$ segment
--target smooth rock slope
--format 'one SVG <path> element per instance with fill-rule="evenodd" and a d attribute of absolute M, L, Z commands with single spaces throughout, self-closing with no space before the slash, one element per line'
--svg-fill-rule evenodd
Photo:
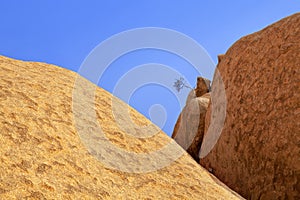
<path fill-rule="evenodd" d="M 97 123 L 91 121 L 88 116 L 82 115 L 81 110 L 75 112 L 72 107 L 73 101 L 73 88 L 78 74 L 56 66 L 42 63 L 19 61 L 0 56 L 0 190 L 0 199 L 198 199 L 237 199 L 241 198 L 212 176 L 185 153 L 169 165 L 163 168 L 142 173 L 135 173 L 133 168 L 131 173 L 118 170 L 118 167 L 130 166 L 130 163 L 117 163 L 118 157 L 124 156 L 112 154 L 111 158 L 102 158 L 103 160 L 108 159 L 113 162 L 116 155 L 116 163 L 109 163 L 116 168 L 110 167 L 99 160 L 99 152 L 89 153 L 88 149 L 83 140 L 88 138 L 89 131 L 96 129 Z M 95 108 L 96 118 L 106 136 L 112 145 L 129 152 L 146 154 L 161 148 L 173 141 L 161 132 L 151 137 L 145 138 L 136 138 L 123 130 L 132 130 L 131 127 L 120 127 L 114 120 L 114 116 L 111 111 L 113 96 L 106 91 L 84 80 L 85 86 L 95 88 Z M 150 121 L 121 101 L 115 99 L 116 108 L 125 107 L 129 109 L 132 120 L 138 125 L 149 125 Z M 88 128 L 76 126 L 76 117 L 80 118 Z M 87 130 L 87 138 L 79 137 L 78 130 Z M 141 163 L 142 166 L 156 165 L 150 159 L 148 163 Z M 158 159 L 162 161 L 169 159 L 162 153 Z M 81 88 L 82 98 L 86 95 L 85 88 Z M 94 143 L 100 142 L 103 138 L 98 137 L 99 141 L 91 139 Z M 107 154 L 107 147 L 103 147 Z M 178 146 L 179 150 L 174 152 L 182 152 Z M 122 116 L 122 112 L 116 114 Z"/>

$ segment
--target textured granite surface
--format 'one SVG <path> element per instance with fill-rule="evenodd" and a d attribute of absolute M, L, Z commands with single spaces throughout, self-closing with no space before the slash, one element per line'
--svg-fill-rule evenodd
<path fill-rule="evenodd" d="M 130 166 L 130 163 L 109 163 L 116 168 L 110 167 L 99 161 L 99 154 L 95 152 L 89 153 L 88 149 L 79 135 L 78 130 L 84 130 L 85 127 L 75 126 L 76 117 L 83 121 L 90 132 L 99 124 L 112 145 L 127 151 L 146 154 L 161 148 L 172 141 L 162 131 L 151 137 L 145 138 L 136 138 L 123 130 L 131 130 L 130 124 L 126 125 L 123 120 L 118 125 L 114 120 L 114 116 L 112 112 L 112 95 L 106 91 L 93 85 L 87 81 L 83 80 L 84 86 L 95 88 L 95 98 L 94 105 L 96 116 L 96 123 L 90 120 L 88 116 L 80 115 L 80 111 L 89 110 L 89 101 L 84 109 L 75 112 L 73 106 L 73 91 L 76 78 L 76 73 L 49 64 L 19 61 L 0 56 L 0 193 L 0 199 L 182 199 L 241 199 L 238 196 L 200 166 L 189 156 L 185 153 L 166 167 L 144 173 L 125 172 L 116 169 L 119 167 Z M 124 108 L 129 109 L 131 119 L 138 125 L 150 125 L 149 121 L 136 111 L 120 101 L 114 100 L 118 115 L 122 116 L 118 109 Z M 168 159 L 166 155 L 162 154 L 155 158 L 160 163 Z M 113 162 L 123 155 L 113 155 L 109 158 L 102 158 Z M 149 159 L 150 163 L 140 163 L 145 167 L 156 163 Z M 175 153 L 183 151 L 179 146 L 175 146 Z M 82 92 L 82 98 L 86 98 L 85 87 Z M 97 141 L 92 137 L 91 142 L 100 142 L 101 138 Z M 122 122 L 125 127 L 119 127 Z M 107 148 L 103 150 L 107 153 Z"/>
<path fill-rule="evenodd" d="M 248 199 L 300 199 L 300 89 L 300 12 L 281 20 L 260 31 L 239 39 L 224 55 L 219 57 L 218 69 L 222 77 L 225 87 L 227 102 L 226 117 L 221 136 L 211 152 L 207 156 L 200 160 L 201 165 L 213 172 L 216 176 L 230 187 Z M 210 104 L 206 117 L 205 131 L 208 131 L 211 119 L 214 115 Z M 205 138 L 211 133 L 205 133 L 204 140 L 201 148 L 205 146 Z M 214 83 L 213 79 L 212 88 L 212 98 L 214 95 Z"/>

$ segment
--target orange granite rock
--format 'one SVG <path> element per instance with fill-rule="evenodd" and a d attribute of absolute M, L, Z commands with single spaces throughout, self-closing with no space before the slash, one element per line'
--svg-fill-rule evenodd
<path fill-rule="evenodd" d="M 0 56 L 0 195 L 0 199 L 181 199 L 242 199 L 237 194 L 229 189 L 199 165 L 189 156 L 170 138 L 161 131 L 149 138 L 140 138 L 134 137 L 123 130 L 132 130 L 129 123 L 126 127 L 120 127 L 119 124 L 127 125 L 122 121 L 116 124 L 112 111 L 112 103 L 119 109 L 129 110 L 132 120 L 139 126 L 151 125 L 151 122 L 139 113 L 104 90 L 81 78 L 75 73 L 56 66 L 42 63 L 19 61 Z M 140 163 L 140 167 L 148 168 L 148 172 L 141 172 L 142 169 L 130 169 L 131 163 L 122 163 L 117 161 L 125 155 L 112 153 L 110 157 L 100 156 L 108 153 L 107 146 L 101 146 L 93 152 L 91 148 L 96 147 L 105 137 L 89 136 L 101 123 L 101 128 L 110 144 L 126 152 L 132 152 L 132 155 L 150 155 L 152 151 L 157 151 L 169 144 L 173 144 L 173 154 L 182 153 L 178 158 L 164 167 L 154 170 L 156 166 L 168 159 L 167 155 L 157 153 L 158 157 L 151 157 L 147 163 Z M 74 87 L 78 79 L 83 83 L 79 88 L 79 99 L 85 99 L 89 97 L 89 89 L 94 89 L 95 95 L 95 101 L 90 100 L 79 110 L 80 106 L 74 99 Z M 96 118 L 95 122 L 82 113 L 93 108 Z M 86 131 L 86 136 L 78 133 L 82 130 Z M 122 117 L 125 113 L 117 112 L 115 114 Z M 95 107 L 89 107 L 92 102 Z M 135 170 L 140 170 L 138 174 Z"/>
<path fill-rule="evenodd" d="M 281 20 L 260 31 L 242 38 L 235 43 L 223 56 L 219 57 L 218 69 L 222 77 L 226 90 L 227 106 L 225 123 L 220 137 L 213 149 L 208 155 L 200 160 L 201 165 L 209 169 L 222 181 L 230 187 L 248 199 L 300 199 L 300 81 L 300 12 Z M 212 110 L 210 105 L 206 118 L 206 132 L 210 125 Z M 205 146 L 205 139 L 210 133 L 205 133 L 202 147 Z"/>

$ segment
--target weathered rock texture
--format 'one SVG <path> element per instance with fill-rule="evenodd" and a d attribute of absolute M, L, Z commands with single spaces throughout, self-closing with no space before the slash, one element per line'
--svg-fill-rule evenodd
<path fill-rule="evenodd" d="M 0 186 L 0 199 L 240 199 L 237 195 L 208 173 L 186 154 L 182 156 L 168 166 L 156 171 L 145 173 L 127 173 L 107 167 L 88 152 L 81 140 L 74 125 L 74 120 L 72 110 L 72 93 L 76 77 L 76 73 L 51 65 L 33 62 L 24 62 L 2 57 L 0 57 Z M 97 86 L 95 93 L 95 107 L 97 119 L 110 142 L 123 149 L 138 153 L 150 152 L 161 148 L 172 140 L 161 132 L 151 138 L 135 138 L 122 131 L 115 122 L 111 111 L 112 95 Z M 133 121 L 141 126 L 151 123 L 135 110 L 129 107 Z M 95 125 L 87 119 L 84 123 L 92 129 Z M 118 100 L 118 105 L 128 106 Z M 159 159 L 164 160 L 164 154 Z"/>
<path fill-rule="evenodd" d="M 174 128 L 174 130 L 172 134 L 172 138 L 183 148 L 197 161 L 199 161 L 199 156 L 198 156 L 202 141 L 204 133 L 204 128 L 205 118 L 206 112 L 210 98 L 210 93 L 208 93 L 210 88 L 210 81 L 207 79 L 198 76 L 197 80 L 197 84 L 196 88 L 191 91 L 187 98 L 186 105 L 179 116 Z"/>
<path fill-rule="evenodd" d="M 205 94 L 209 92 L 210 90 L 210 80 L 207 79 L 202 77 L 198 77 L 197 80 L 197 85 L 195 89 L 196 96 L 199 97 L 200 97 Z"/>
<path fill-rule="evenodd" d="M 300 90 L 300 12 L 278 22 L 258 32 L 242 38 L 233 45 L 220 60 L 218 69 L 223 79 L 226 90 L 227 104 L 227 114 L 221 137 L 210 153 L 205 158 L 200 160 L 201 165 L 212 170 L 217 177 L 230 187 L 248 199 L 300 199 Z M 209 125 L 211 111 L 207 111 L 206 130 Z"/>

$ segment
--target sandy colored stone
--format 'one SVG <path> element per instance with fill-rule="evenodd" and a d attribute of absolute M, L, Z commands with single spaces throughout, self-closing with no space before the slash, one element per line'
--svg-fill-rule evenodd
<path fill-rule="evenodd" d="M 211 152 L 207 156 L 200 160 L 201 165 L 209 169 L 221 180 L 230 187 L 248 199 L 263 199 L 267 200 L 286 199 L 300 199 L 300 88 L 300 12 L 281 20 L 256 33 L 243 37 L 232 46 L 219 60 L 218 69 L 223 79 L 226 90 L 227 104 L 226 119 L 221 136 Z M 205 129 L 207 132 L 211 115 L 211 105 L 207 112 Z"/>
<path fill-rule="evenodd" d="M 130 173 L 110 168 L 95 158 L 100 156 L 97 151 L 90 153 L 78 134 L 78 130 L 86 130 L 88 134 L 100 124 L 106 138 L 115 146 L 126 151 L 145 154 L 160 149 L 173 141 L 161 132 L 151 137 L 145 138 L 136 138 L 123 130 L 132 130 L 132 127 L 120 127 L 119 124 L 125 124 L 125 119 L 118 124 L 114 120 L 114 116 L 112 112 L 112 101 L 118 110 L 125 107 L 130 113 L 131 118 L 137 125 L 144 126 L 152 123 L 139 113 L 104 90 L 85 80 L 80 91 L 81 98 L 89 98 L 88 88 L 95 88 L 95 102 L 92 98 L 87 104 L 94 103 L 94 110 L 96 114 L 96 122 L 92 121 L 89 116 L 80 115 L 90 108 L 83 105 L 82 110 L 73 110 L 77 103 L 73 101 L 73 91 L 76 80 L 76 73 L 67 70 L 56 66 L 42 63 L 19 61 L 0 56 L 0 63 L 0 191 L 0 199 L 198 199 L 237 199 L 241 198 L 210 174 L 185 153 L 169 165 L 161 169 L 144 173 Z M 110 163 L 118 167 L 130 166 L 130 163 Z M 115 113 L 121 118 L 127 115 L 123 113 Z M 163 161 L 167 159 L 163 154 L 158 159 Z M 98 141 L 91 137 L 91 142 L 101 142 L 100 136 Z M 182 150 L 177 144 L 177 153 Z M 87 127 L 80 127 L 82 121 Z M 113 158 L 102 158 L 113 161 Z M 149 163 L 141 163 L 143 167 Z M 149 165 L 153 164 L 150 159 Z"/>
<path fill-rule="evenodd" d="M 186 149 L 189 154 L 197 161 L 199 161 L 199 156 L 198 156 L 202 141 L 204 133 L 204 127 L 206 112 L 208 105 L 210 97 L 209 92 L 201 97 L 198 97 L 191 100 L 189 102 L 184 108 L 181 113 L 175 125 L 174 130 L 172 134 L 172 138 L 183 148 Z"/>
<path fill-rule="evenodd" d="M 208 105 L 204 121 L 204 135 L 207 134 L 208 129 L 210 124 L 211 118 L 211 108 L 212 110 L 211 105 L 211 100 L 210 98 Z"/>
<path fill-rule="evenodd" d="M 171 137 L 184 149 L 198 162 L 200 157 L 198 156 L 202 141 L 204 133 L 205 120 L 206 112 L 210 98 L 210 80 L 202 77 L 197 77 L 197 83 L 196 88 L 191 90 L 187 98 L 185 107 L 180 114 L 177 120 Z"/>
<path fill-rule="evenodd" d="M 186 105 L 188 105 L 188 104 L 191 100 L 195 98 L 200 97 L 210 92 L 211 88 L 210 83 L 211 85 L 211 81 L 208 79 L 201 77 L 197 77 L 197 83 L 196 88 L 191 90 L 186 100 Z"/>
<path fill-rule="evenodd" d="M 186 100 L 186 104 L 185 104 L 186 106 L 189 102 L 197 97 L 195 91 L 195 89 L 192 89 L 189 93 Z"/>

